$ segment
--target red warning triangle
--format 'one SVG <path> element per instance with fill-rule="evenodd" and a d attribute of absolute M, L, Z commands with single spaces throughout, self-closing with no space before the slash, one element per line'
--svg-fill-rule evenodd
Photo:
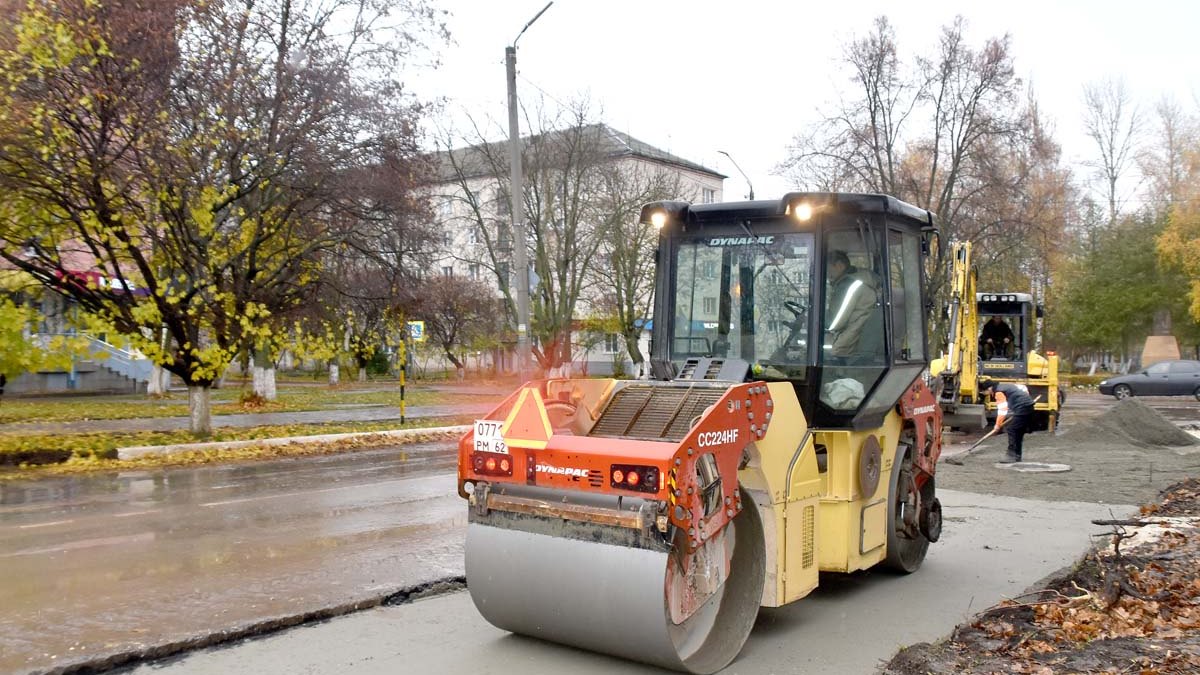
<path fill-rule="evenodd" d="M 539 390 L 532 388 L 522 390 L 501 431 L 503 437 L 507 445 L 535 449 L 544 449 L 552 434 L 552 429 Z"/>

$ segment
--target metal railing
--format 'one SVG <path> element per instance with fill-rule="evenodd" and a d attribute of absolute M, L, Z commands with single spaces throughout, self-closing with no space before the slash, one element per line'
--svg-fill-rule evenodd
<path fill-rule="evenodd" d="M 149 382 L 153 369 L 153 362 L 139 352 L 126 350 L 90 335 L 74 333 L 40 333 L 31 337 L 45 348 L 50 348 L 50 341 L 57 337 L 86 341 L 86 355 L 80 358 L 100 364 L 118 374 L 140 382 Z"/>

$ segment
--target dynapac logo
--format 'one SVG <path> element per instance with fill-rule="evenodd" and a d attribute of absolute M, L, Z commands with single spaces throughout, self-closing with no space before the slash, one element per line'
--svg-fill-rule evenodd
<path fill-rule="evenodd" d="M 775 236 L 758 236 L 756 237 L 716 237 L 709 239 L 708 244 L 711 247 L 731 246 L 758 245 L 762 245 L 771 244 L 774 240 Z"/>
<path fill-rule="evenodd" d="M 546 464 L 536 464 L 536 471 L 539 473 L 544 473 L 556 475 L 561 475 L 579 478 L 587 478 L 589 473 L 587 469 L 568 467 L 558 467 Z"/>

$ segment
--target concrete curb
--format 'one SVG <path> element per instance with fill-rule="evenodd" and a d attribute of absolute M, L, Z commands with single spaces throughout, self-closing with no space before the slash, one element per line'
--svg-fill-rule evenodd
<path fill-rule="evenodd" d="M 297 444 L 324 444 L 356 439 L 376 439 L 381 442 L 406 442 L 417 436 L 433 434 L 461 434 L 471 429 L 471 425 L 459 425 L 455 426 L 433 427 L 367 432 L 359 432 L 231 441 L 224 441 L 118 448 L 117 454 L 120 461 L 152 455 L 168 455 L 196 451 L 236 449 L 250 447 L 275 446 Z"/>
<path fill-rule="evenodd" d="M 402 605 L 419 599 L 441 595 L 466 589 L 466 576 L 450 576 L 392 591 L 379 593 L 342 604 L 295 614 L 271 618 L 184 639 L 120 651 L 58 666 L 52 669 L 30 671 L 30 675 L 62 675 L 70 673 L 98 673 L 117 668 L 178 655 L 189 651 L 217 646 L 243 639 L 257 637 L 305 624 L 325 620 L 376 607 Z"/>

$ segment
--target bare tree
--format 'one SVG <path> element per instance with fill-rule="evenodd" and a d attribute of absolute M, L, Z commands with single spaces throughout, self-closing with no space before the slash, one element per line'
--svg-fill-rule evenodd
<path fill-rule="evenodd" d="M 368 362 L 382 349 L 397 344 L 405 321 L 419 303 L 417 289 L 434 251 L 434 225 L 426 198 L 418 195 L 428 181 L 428 168 L 424 162 L 415 162 L 411 159 L 418 151 L 413 137 L 409 147 L 394 149 L 379 163 L 352 171 L 350 180 L 357 188 L 349 193 L 358 197 L 356 208 L 347 210 L 341 216 L 353 220 L 352 235 L 343 245 L 325 256 L 325 273 L 321 275 L 320 302 L 310 307 L 313 318 L 319 319 L 323 335 L 334 338 L 335 352 L 347 352 L 357 365 L 360 380 L 366 380 Z"/>
<path fill-rule="evenodd" d="M 1104 197 L 1108 206 L 1109 224 L 1115 227 L 1122 203 L 1119 183 L 1129 168 L 1143 121 L 1138 108 L 1131 101 L 1123 80 L 1111 78 L 1084 86 L 1084 119 L 1085 131 L 1094 143 L 1099 157 L 1090 163 L 1102 185 Z"/>
<path fill-rule="evenodd" d="M 917 78 L 904 72 L 899 56 L 894 30 L 886 16 L 876 18 L 869 34 L 852 42 L 845 50 L 842 59 L 849 69 L 858 94 L 854 99 L 842 102 L 840 108 L 811 129 L 796 138 L 789 157 L 780 167 L 798 183 L 826 190 L 857 189 L 893 194 L 898 194 L 897 175 L 904 148 L 904 127 L 921 98 L 923 83 Z"/>
<path fill-rule="evenodd" d="M 883 191 L 934 212 L 945 240 L 972 239 L 984 254 L 991 247 L 1000 252 L 1017 248 L 1024 219 L 1014 218 L 1013 204 L 1022 178 L 1011 171 L 1023 163 L 1021 145 L 1030 142 L 1027 108 L 1022 105 L 1021 84 L 1013 69 L 1009 36 L 986 39 L 978 49 L 966 43 L 964 20 L 960 17 L 942 30 L 935 55 L 917 59 L 912 69 L 904 68 L 891 26 L 885 18 L 877 19 L 867 37 L 852 42 L 843 57 L 857 91 L 820 122 L 798 136 L 788 158 L 779 168 L 803 186 L 824 189 Z M 944 287 L 944 278 L 933 275 L 928 290 L 930 297 L 938 297 Z M 949 246 L 939 248 L 936 268 L 944 269 Z"/>
<path fill-rule="evenodd" d="M 471 243 L 466 250 L 457 249 L 451 243 L 447 251 L 452 257 L 470 264 L 479 264 L 494 278 L 502 299 L 501 306 L 509 326 L 515 329 L 517 313 L 511 274 L 513 238 L 509 221 L 511 212 L 508 185 L 508 152 L 506 144 L 486 142 L 484 130 L 472 120 L 473 129 L 465 139 L 465 147 L 457 147 L 458 137 L 452 132 L 443 132 L 436 160 L 440 189 L 433 197 L 444 211 L 441 215 L 443 227 L 448 231 L 465 231 Z M 523 155 L 523 165 L 529 159 Z"/>
<path fill-rule="evenodd" d="M 429 338 L 439 346 L 447 359 L 459 370 L 465 369 L 465 364 L 461 357 L 463 351 L 471 346 L 488 347 L 489 336 L 494 336 L 501 320 L 496 310 L 499 303 L 488 285 L 459 277 L 436 275 L 428 278 L 423 284 L 418 312 L 425 322 Z"/>
<path fill-rule="evenodd" d="M 522 159 L 525 175 L 523 199 L 527 216 L 528 258 L 539 282 L 531 291 L 533 354 L 545 373 L 570 363 L 572 323 L 581 297 L 591 283 L 607 217 L 601 204 L 611 165 L 629 152 L 609 127 L 593 122 L 586 101 L 563 109 L 537 108 L 526 124 L 536 131 L 522 141 Z M 459 205 L 459 224 L 475 235 L 479 257 L 462 256 L 464 260 L 479 260 L 493 274 L 502 293 L 505 311 L 514 327 L 516 315 L 510 275 L 525 272 L 511 269 L 512 240 L 503 203 L 509 193 L 507 143 L 487 143 L 477 125 L 471 143 L 465 148 L 453 149 L 452 137 L 444 140 L 444 151 L 438 155 L 449 188 L 436 198 Z"/>
<path fill-rule="evenodd" d="M 601 169 L 596 203 L 592 206 L 599 229 L 598 259 L 592 270 L 598 291 L 592 298 L 595 307 L 613 317 L 630 359 L 636 366 L 645 361 L 637 343 L 644 328 L 641 322 L 650 316 L 655 269 L 655 255 L 658 233 L 650 224 L 640 222 L 640 207 L 648 202 L 662 200 L 695 201 L 695 195 L 685 188 L 682 175 L 678 170 L 656 165 L 646 165 L 625 161 L 611 163 Z"/>
<path fill-rule="evenodd" d="M 1188 115 L 1174 99 L 1163 97 L 1154 106 L 1154 122 L 1153 135 L 1148 144 L 1137 154 L 1137 163 L 1142 174 L 1146 179 L 1146 191 L 1149 201 L 1166 211 L 1184 199 L 1185 184 L 1189 171 L 1189 152 L 1200 144 L 1200 128 L 1195 118 Z"/>

